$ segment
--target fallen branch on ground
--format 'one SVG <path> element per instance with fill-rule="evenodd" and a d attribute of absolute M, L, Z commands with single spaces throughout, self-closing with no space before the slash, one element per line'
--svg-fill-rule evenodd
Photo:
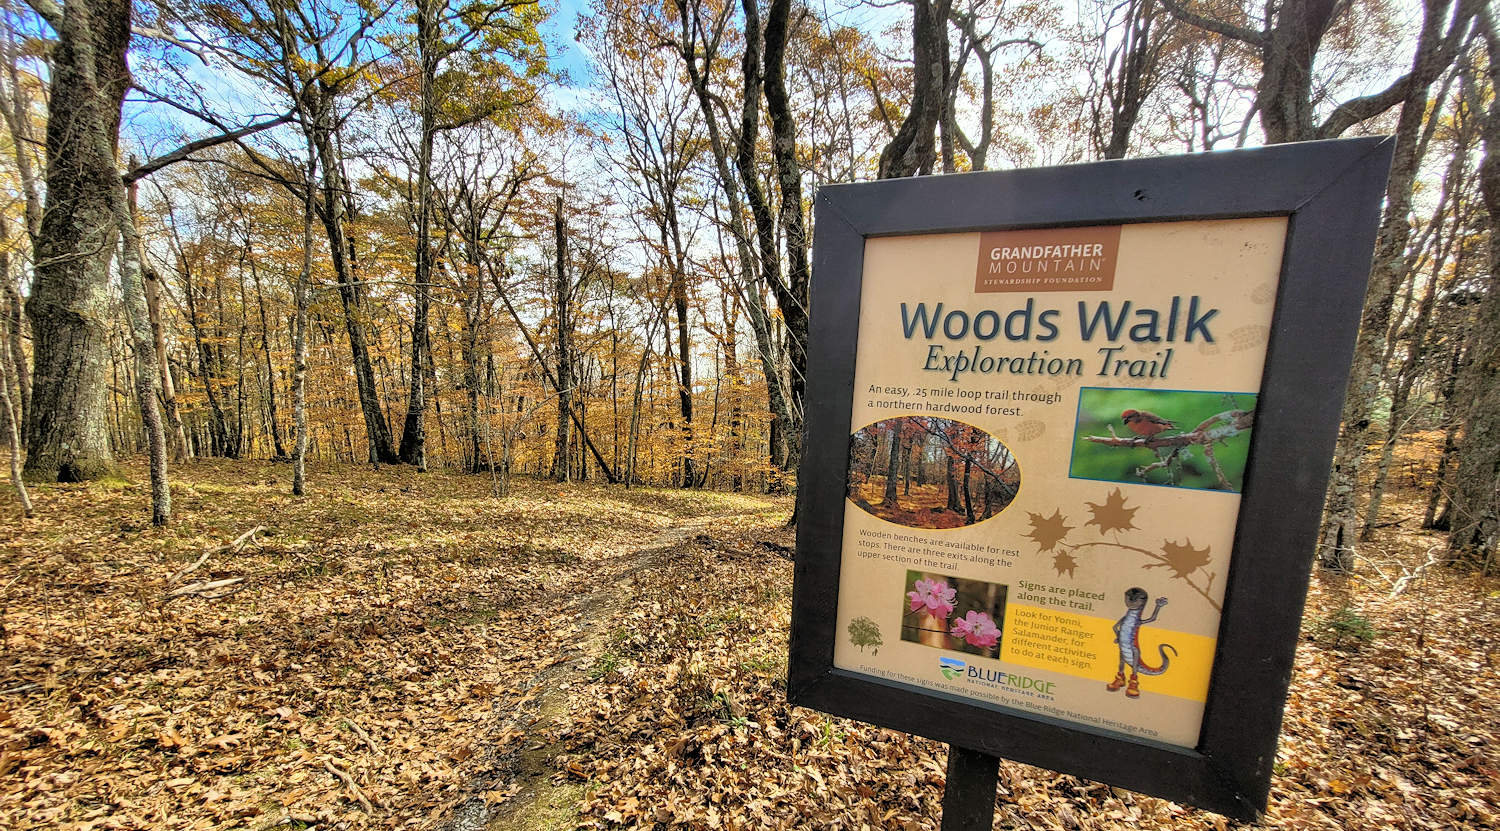
<path fill-rule="evenodd" d="M 350 774 L 337 767 L 329 760 L 324 759 L 324 766 L 328 771 L 336 776 L 354 796 L 366 812 L 372 814 L 374 813 L 374 806 L 355 782 Z"/>
<path fill-rule="evenodd" d="M 377 756 L 384 756 L 384 753 L 369 734 L 359 725 L 351 720 L 345 718 L 344 725 L 357 735 Z"/>
<path fill-rule="evenodd" d="M 175 582 L 199 569 L 214 553 L 238 553 L 255 534 L 264 530 L 264 526 L 258 525 L 244 533 L 229 543 L 215 548 L 208 549 L 192 564 L 172 575 L 168 582 Z"/>
<path fill-rule="evenodd" d="M 191 583 L 170 592 L 165 596 L 169 600 L 180 596 L 193 595 L 198 595 L 208 599 L 216 599 L 233 593 L 239 589 L 228 592 L 217 592 L 217 590 L 240 583 L 246 578 L 239 576 L 212 581 Z"/>
<path fill-rule="evenodd" d="M 1396 580 L 1387 598 L 1392 600 L 1406 590 L 1411 583 L 1423 577 L 1428 570 L 1440 562 L 1438 552 L 1444 548 L 1443 544 L 1437 544 L 1428 548 L 1424 562 L 1412 570 L 1402 569 L 1403 573 L 1401 577 Z"/>

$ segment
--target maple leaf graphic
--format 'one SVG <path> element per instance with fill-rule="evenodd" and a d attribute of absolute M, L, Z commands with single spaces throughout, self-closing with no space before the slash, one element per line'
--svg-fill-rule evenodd
<path fill-rule="evenodd" d="M 1098 525 L 1101 534 L 1112 530 L 1125 530 L 1134 529 L 1133 517 L 1139 506 L 1126 508 L 1123 493 L 1117 487 L 1109 495 L 1103 504 L 1099 504 L 1090 502 L 1086 503 L 1093 517 L 1085 525 Z"/>
<path fill-rule="evenodd" d="M 1044 517 L 1037 513 L 1029 512 L 1029 517 L 1032 528 L 1031 532 L 1025 535 L 1037 543 L 1040 551 L 1047 551 L 1053 549 L 1067 534 L 1074 526 L 1066 525 L 1066 517 L 1061 515 L 1060 509 L 1056 509 L 1051 517 Z"/>
<path fill-rule="evenodd" d="M 1194 549 L 1189 538 L 1183 545 L 1164 540 L 1163 549 L 1165 562 L 1147 565 L 1146 568 L 1161 566 L 1170 567 L 1174 578 L 1186 578 L 1192 571 L 1211 563 L 1210 548 Z"/>
<path fill-rule="evenodd" d="M 1065 572 L 1070 577 L 1074 577 L 1074 571 L 1078 564 L 1076 560 L 1071 554 L 1064 552 L 1057 552 L 1054 556 L 1053 563 L 1053 567 L 1061 577 Z"/>

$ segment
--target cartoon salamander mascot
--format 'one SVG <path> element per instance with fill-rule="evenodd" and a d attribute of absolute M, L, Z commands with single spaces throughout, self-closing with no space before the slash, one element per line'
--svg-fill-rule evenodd
<path fill-rule="evenodd" d="M 1139 641 L 1139 633 L 1142 625 L 1156 620 L 1162 607 L 1168 603 L 1166 597 L 1157 597 L 1151 617 L 1143 617 L 1142 613 L 1147 603 L 1148 594 L 1143 588 L 1133 587 L 1125 592 L 1126 613 L 1113 625 L 1115 640 L 1119 647 L 1119 665 L 1115 679 L 1106 686 L 1109 691 L 1115 691 L 1125 686 L 1127 698 L 1138 698 L 1140 694 L 1138 680 L 1139 675 L 1162 675 L 1169 666 L 1168 649 L 1176 656 L 1176 649 L 1164 643 L 1159 648 L 1161 664 L 1158 668 L 1143 663 Z M 1128 682 L 1125 673 L 1127 666 L 1131 672 Z"/>

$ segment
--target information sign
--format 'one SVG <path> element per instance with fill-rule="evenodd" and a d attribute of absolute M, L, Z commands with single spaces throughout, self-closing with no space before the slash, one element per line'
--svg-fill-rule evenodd
<path fill-rule="evenodd" d="M 1037 764 L 1250 819 L 1264 809 L 1315 535 L 1390 153 L 1389 140 L 1355 139 L 1224 153 L 826 187 L 818 191 L 805 451 L 799 481 L 799 533 L 789 693 L 794 702 L 939 739 L 981 753 Z"/>

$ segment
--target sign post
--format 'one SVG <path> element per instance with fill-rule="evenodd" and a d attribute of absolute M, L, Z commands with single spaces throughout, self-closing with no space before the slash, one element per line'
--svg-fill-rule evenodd
<path fill-rule="evenodd" d="M 988 831 L 992 826 L 993 820 L 999 757 L 966 749 L 955 744 L 950 749 L 946 772 L 941 831 Z"/>
<path fill-rule="evenodd" d="M 951 745 L 943 829 L 987 828 L 992 818 L 998 757 L 1048 767 L 1252 821 L 1265 808 L 1323 495 L 1392 144 L 1377 138 L 1284 145 L 1254 150 L 823 187 L 817 194 L 811 330 L 788 691 L 793 703 L 934 738 Z"/>

